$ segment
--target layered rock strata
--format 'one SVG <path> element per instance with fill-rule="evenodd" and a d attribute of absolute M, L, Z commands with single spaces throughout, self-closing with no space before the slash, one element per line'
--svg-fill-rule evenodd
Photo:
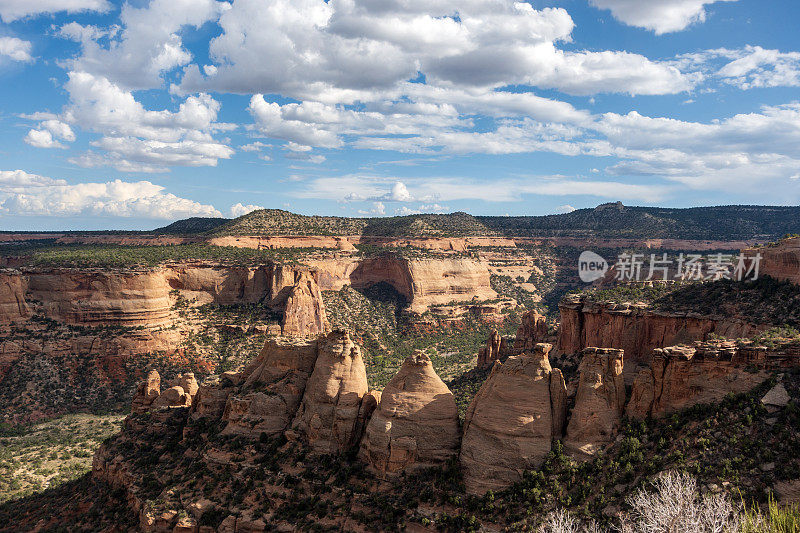
<path fill-rule="evenodd" d="M 458 413 L 453 394 L 437 375 L 428 356 L 420 351 L 407 357 L 399 371 L 382 391 L 380 402 L 368 423 L 359 453 L 372 471 L 381 478 L 385 478 L 442 464 L 458 454 L 459 440 Z"/>
<path fill-rule="evenodd" d="M 348 451 L 360 437 L 360 422 L 365 414 L 361 412 L 362 402 L 368 390 L 367 375 L 360 348 L 352 341 L 347 333 L 340 331 L 318 340 L 318 353 L 313 372 L 308 380 L 303 398 L 292 425 L 292 430 L 307 442 L 315 452 L 325 454 L 334 454 Z M 364 406 L 365 412 L 370 406 Z"/>
<path fill-rule="evenodd" d="M 779 342 L 776 347 L 770 348 L 745 341 L 741 342 L 716 340 L 654 350 L 652 364 L 637 374 L 626 410 L 627 415 L 633 418 L 662 417 L 698 404 L 719 402 L 729 393 L 742 393 L 750 390 L 764 381 L 768 375 L 766 371 L 800 365 L 800 344 L 793 342 Z"/>
<path fill-rule="evenodd" d="M 315 336 L 330 331 L 330 325 L 327 319 L 322 295 L 313 272 L 305 270 L 295 272 L 295 278 L 285 305 L 282 329 L 283 335 L 308 336 Z"/>
<path fill-rule="evenodd" d="M 678 313 L 674 314 L 655 312 L 646 303 L 634 304 L 628 303 L 620 304 L 595 302 L 582 295 L 572 295 L 564 298 L 559 305 L 561 320 L 557 347 L 558 353 L 567 354 L 576 353 L 587 347 L 615 348 L 624 350 L 626 378 L 631 382 L 635 375 L 637 365 L 647 364 L 654 349 L 708 339 L 711 334 L 729 338 L 743 338 L 750 337 L 764 330 L 766 326 L 752 324 L 736 318 L 710 317 L 697 314 Z"/>
<path fill-rule="evenodd" d="M 320 260 L 311 260 L 307 263 L 318 271 L 318 282 L 322 290 L 338 290 L 349 285 L 356 289 L 365 288 L 383 282 L 390 285 L 405 298 L 409 311 L 422 314 L 433 306 L 443 306 L 455 303 L 491 300 L 497 298 L 497 293 L 491 288 L 491 277 L 487 262 L 468 258 L 452 257 L 408 259 L 391 253 L 366 258 L 344 257 Z"/>
<path fill-rule="evenodd" d="M 199 389 L 199 385 L 193 373 L 186 373 L 178 376 L 170 382 L 165 390 L 161 391 L 161 378 L 159 373 L 154 370 L 149 372 L 146 378 L 139 384 L 132 402 L 132 412 L 137 413 L 147 412 L 151 409 L 170 407 L 190 407 Z"/>
<path fill-rule="evenodd" d="M 759 262 L 759 276 L 766 275 L 779 280 L 786 280 L 796 284 L 800 284 L 800 237 L 784 239 L 774 245 L 770 245 L 747 249 L 742 252 L 752 260 L 758 255 L 762 256 Z"/>
<path fill-rule="evenodd" d="M 575 403 L 567 428 L 565 443 L 566 449 L 579 457 L 592 455 L 613 441 L 619 429 L 625 406 L 626 394 L 623 376 L 623 350 L 590 347 L 583 350 L 583 357 L 579 367 L 580 374 Z"/>
<path fill-rule="evenodd" d="M 551 440 L 561 438 L 566 418 L 566 387 L 561 371 L 550 366 L 548 355 L 552 347 L 550 344 L 537 344 L 532 351 L 509 357 L 504 363 L 496 362 L 491 374 L 473 399 L 466 414 L 460 461 L 467 491 L 474 494 L 484 494 L 488 489 L 497 490 L 521 480 L 523 471 L 539 467 L 551 449 Z"/>
<path fill-rule="evenodd" d="M 241 385 L 229 395 L 222 418 L 227 424 L 223 433 L 241 435 L 258 439 L 261 433 L 271 436 L 281 433 L 289 427 L 300 404 L 307 382 L 313 371 L 317 356 L 317 340 L 302 338 L 279 338 L 267 340 L 258 357 L 251 362 L 241 373 Z"/>

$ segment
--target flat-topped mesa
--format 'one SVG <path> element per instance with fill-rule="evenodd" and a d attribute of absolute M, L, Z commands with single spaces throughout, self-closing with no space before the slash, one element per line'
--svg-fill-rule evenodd
<path fill-rule="evenodd" d="M 359 455 L 373 472 L 381 478 L 392 477 L 403 473 L 440 465 L 458 454 L 459 434 L 457 409 L 453 394 L 435 372 L 428 356 L 420 351 L 407 357 L 399 371 L 383 390 L 378 407 L 371 417 L 362 440 Z"/>
<path fill-rule="evenodd" d="M 800 343 L 795 339 L 778 340 L 773 347 L 761 346 L 752 341 L 735 341 L 715 340 L 654 350 L 652 364 L 637 374 L 625 413 L 631 418 L 662 417 L 698 404 L 719 402 L 729 393 L 744 393 L 763 382 L 768 376 L 767 371 L 800 365 Z"/>
<path fill-rule="evenodd" d="M 553 438 L 561 438 L 566 418 L 566 389 L 561 370 L 551 368 L 548 355 L 553 345 L 540 343 L 529 352 L 510 357 L 503 363 L 495 363 L 491 374 L 473 399 L 467 411 L 460 460 L 467 490 L 471 494 L 482 494 L 489 490 L 501 489 L 521 480 L 524 471 L 539 467 L 550 451 Z"/>
<path fill-rule="evenodd" d="M 308 270 L 295 271 L 294 284 L 290 290 L 285 306 L 282 327 L 283 335 L 304 336 L 315 336 L 330 331 L 330 325 L 327 318 L 321 292 L 316 280 L 315 273 Z"/>
<path fill-rule="evenodd" d="M 593 455 L 603 447 L 613 441 L 620 427 L 625 405 L 626 394 L 623 376 L 623 350 L 590 347 L 583 350 L 583 358 L 579 367 L 580 374 L 575 404 L 570 417 L 565 440 L 565 448 L 578 457 L 582 458 Z"/>
<path fill-rule="evenodd" d="M 367 375 L 360 348 L 351 339 L 348 333 L 343 331 L 336 331 L 318 340 L 318 353 L 314 369 L 307 383 L 301 404 L 292 424 L 292 433 L 305 440 L 315 453 L 332 454 L 348 451 L 360 438 L 359 413 L 362 401 L 368 390 Z"/>
<path fill-rule="evenodd" d="M 654 349 L 707 339 L 712 333 L 726 338 L 741 338 L 753 336 L 763 330 L 765 326 L 749 323 L 739 318 L 700 315 L 695 313 L 670 313 L 654 310 L 645 302 L 625 303 L 599 302 L 585 295 L 567 295 L 559 304 L 561 318 L 557 349 L 558 353 L 567 354 L 577 353 L 587 347 L 615 348 L 625 350 L 625 379 L 630 385 L 635 375 L 637 366 L 643 363 L 647 364 Z"/>

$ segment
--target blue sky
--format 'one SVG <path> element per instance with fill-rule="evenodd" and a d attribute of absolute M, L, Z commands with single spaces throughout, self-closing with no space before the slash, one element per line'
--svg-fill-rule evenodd
<path fill-rule="evenodd" d="M 519 2 L 501 0 L 136 0 L 0 0 L 0 230 L 149 229 L 186 216 L 238 216 L 261 206 L 303 213 L 354 216 L 464 211 L 476 214 L 542 215 L 619 200 L 630 205 L 693 206 L 735 204 L 797 205 L 800 199 L 800 44 L 796 29 L 800 4 L 790 0 L 566 0 Z"/>

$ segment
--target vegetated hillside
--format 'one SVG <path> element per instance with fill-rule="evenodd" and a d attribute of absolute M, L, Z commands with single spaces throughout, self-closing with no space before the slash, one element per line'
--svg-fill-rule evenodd
<path fill-rule="evenodd" d="M 228 222 L 215 229 L 211 234 L 216 236 L 235 235 L 354 235 L 361 234 L 369 219 L 339 217 L 329 216 L 307 216 L 276 209 L 265 209 L 251 212 Z"/>
<path fill-rule="evenodd" d="M 461 212 L 446 214 L 425 214 L 395 217 L 373 218 L 355 218 L 299 215 L 280 210 L 258 210 L 218 226 L 210 233 L 217 236 L 232 235 L 361 235 L 395 237 L 430 237 L 505 236 L 532 237 L 585 236 L 615 238 L 660 238 L 714 240 L 773 239 L 799 230 L 800 207 L 740 206 L 699 207 L 686 209 L 651 207 L 627 207 L 618 202 L 558 215 L 509 217 L 499 216 L 474 216 Z"/>
<path fill-rule="evenodd" d="M 566 214 L 537 217 L 477 217 L 487 226 L 508 235 L 529 235 L 571 236 L 585 235 L 626 238 L 659 238 L 725 240 L 733 240 L 759 238 L 774 238 L 797 231 L 800 207 L 744 206 L 724 206 L 691 208 L 627 207 L 618 202 L 601 205 L 593 209 L 582 209 Z"/>
<path fill-rule="evenodd" d="M 696 313 L 702 315 L 719 315 L 745 317 L 754 323 L 781 325 L 796 327 L 800 326 L 800 287 L 788 281 L 780 281 L 767 276 L 763 276 L 754 281 L 743 281 L 723 280 L 699 283 L 647 286 L 637 285 L 620 285 L 613 288 L 597 290 L 588 293 L 586 297 L 598 302 L 646 302 L 659 311 L 677 313 Z"/>
<path fill-rule="evenodd" d="M 159 234 L 178 235 L 200 234 L 211 231 L 231 220 L 226 218 L 204 217 L 191 217 L 186 219 L 176 221 L 166 226 L 155 229 L 153 233 Z"/>

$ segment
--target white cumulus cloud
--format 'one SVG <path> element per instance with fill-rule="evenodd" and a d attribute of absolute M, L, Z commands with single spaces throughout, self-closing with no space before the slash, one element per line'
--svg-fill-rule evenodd
<path fill-rule="evenodd" d="M 253 205 L 252 204 L 244 205 L 241 203 L 237 203 L 232 205 L 230 209 L 231 217 L 235 218 L 243 216 L 253 211 L 265 209 L 263 206 Z"/>
<path fill-rule="evenodd" d="M 4 22 L 8 23 L 25 17 L 62 12 L 66 12 L 73 13 L 83 11 L 87 11 L 108 12 L 113 6 L 106 0 L 0 0 L 0 17 Z"/>
<path fill-rule="evenodd" d="M 0 214 L 15 216 L 72 216 L 81 215 L 123 217 L 136 217 L 156 219 L 172 219 L 193 216 L 222 216 L 212 205 L 206 205 L 165 192 L 164 187 L 147 181 L 127 182 L 119 180 L 72 184 L 62 180 L 31 174 L 21 170 L 9 171 L 0 171 Z"/>
<path fill-rule="evenodd" d="M 609 9 L 615 18 L 628 25 L 644 28 L 652 31 L 658 35 L 684 30 L 692 24 L 705 22 L 706 16 L 705 6 L 718 2 L 735 1 L 737 0 L 590 0 L 591 4 L 601 9 Z"/>
<path fill-rule="evenodd" d="M 0 56 L 5 56 L 14 61 L 21 62 L 29 62 L 33 60 L 31 55 L 32 45 L 29 41 L 22 40 L 18 38 L 5 36 L 6 37 L 0 37 Z"/>

